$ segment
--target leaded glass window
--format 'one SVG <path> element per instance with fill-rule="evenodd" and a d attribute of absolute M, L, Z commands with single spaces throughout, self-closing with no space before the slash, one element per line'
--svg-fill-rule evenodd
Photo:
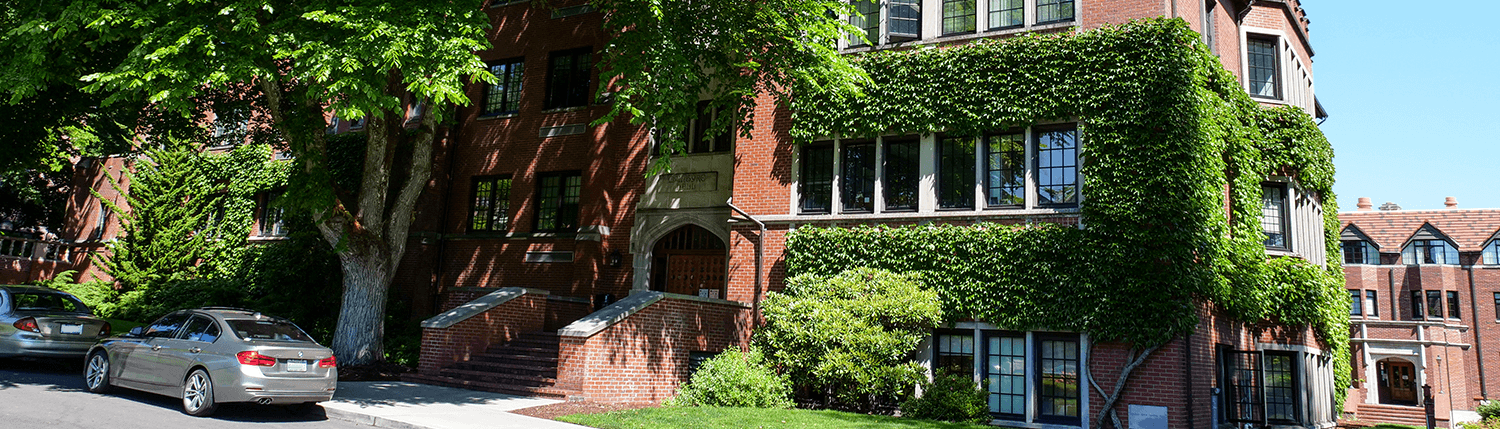
<path fill-rule="evenodd" d="M 549 59 L 547 93 L 545 108 L 548 109 L 584 106 L 588 104 L 592 62 L 592 50 L 588 47 L 563 51 L 551 52 Z"/>
<path fill-rule="evenodd" d="M 1262 226 L 1266 237 L 1264 243 L 1267 248 L 1281 250 L 1290 250 L 1289 233 L 1289 220 L 1287 204 L 1287 188 L 1282 184 L 1268 184 L 1263 186 L 1263 209 Z"/>
<path fill-rule="evenodd" d="M 1037 335 L 1037 355 L 1036 359 L 1037 375 L 1037 420 L 1042 422 L 1077 423 L 1081 415 L 1081 393 L 1079 354 L 1079 342 L 1077 336 Z"/>
<path fill-rule="evenodd" d="M 992 207 L 1003 206 L 1022 206 L 1025 202 L 1025 173 L 1024 169 L 1025 149 L 1024 133 L 1008 133 L 986 137 L 986 192 L 987 205 Z"/>
<path fill-rule="evenodd" d="M 495 76 L 497 81 L 493 84 L 487 87 L 484 100 L 484 109 L 480 115 L 497 115 L 515 113 L 519 111 L 519 103 L 524 75 L 524 63 L 522 58 L 516 58 L 489 65 L 489 71 Z"/>
<path fill-rule="evenodd" d="M 1367 290 L 1365 297 L 1365 307 L 1367 310 L 1367 315 L 1372 317 L 1379 316 L 1378 305 L 1378 295 L 1376 290 Z"/>
<path fill-rule="evenodd" d="M 1036 5 L 1036 24 L 1044 24 L 1072 21 L 1075 13 L 1073 0 L 1037 0 Z"/>
<path fill-rule="evenodd" d="M 1071 206 L 1079 203 L 1078 154 L 1079 148 L 1076 128 L 1069 126 L 1065 128 L 1039 128 L 1034 133 L 1037 205 L 1042 206 Z"/>
<path fill-rule="evenodd" d="M 854 4 L 856 11 L 849 16 L 850 25 L 863 30 L 863 37 L 859 34 L 850 34 L 849 41 L 849 46 L 860 46 L 868 44 L 877 44 L 881 43 L 879 27 L 881 6 L 878 1 L 856 0 Z"/>
<path fill-rule="evenodd" d="M 471 191 L 471 204 L 469 224 L 469 231 L 505 231 L 509 226 L 509 212 L 511 181 L 510 177 L 475 177 Z"/>
<path fill-rule="evenodd" d="M 1351 301 L 1351 309 L 1350 314 L 1353 316 L 1359 316 L 1363 315 L 1361 290 L 1348 290 Z"/>
<path fill-rule="evenodd" d="M 1249 87 L 1248 92 L 1253 96 L 1267 98 L 1279 99 L 1279 76 L 1278 43 L 1276 38 L 1254 36 L 1247 38 Z"/>
<path fill-rule="evenodd" d="M 885 151 L 883 185 L 884 191 L 885 211 L 911 211 L 917 209 L 919 190 L 920 143 L 915 139 L 903 140 L 892 140 L 888 139 L 884 141 Z"/>
<path fill-rule="evenodd" d="M 1270 422 L 1295 424 L 1298 420 L 1297 406 L 1298 402 L 1297 381 L 1297 368 L 1295 355 L 1291 353 L 1267 352 L 1264 355 L 1264 368 L 1266 396 L 1265 404 L 1266 410 L 1266 417 Z"/>
<path fill-rule="evenodd" d="M 841 187 L 841 204 L 843 212 L 872 212 L 874 207 L 875 175 L 875 146 L 872 142 L 843 144 Z"/>
<path fill-rule="evenodd" d="M 1448 313 L 1448 317 L 1454 319 L 1460 319 L 1459 293 L 1455 291 L 1447 291 L 1446 293 Z"/>
<path fill-rule="evenodd" d="M 1500 265 L 1500 239 L 1493 239 L 1483 248 L 1482 255 L 1482 264 L 1489 265 Z"/>
<path fill-rule="evenodd" d="M 944 35 L 975 32 L 976 27 L 976 3 L 972 0 L 943 0 L 942 30 Z"/>
<path fill-rule="evenodd" d="M 976 138 L 970 137 L 959 137 L 945 136 L 940 139 L 938 151 L 938 172 L 939 176 L 938 191 L 939 209 L 973 209 L 974 203 Z"/>
<path fill-rule="evenodd" d="M 944 369 L 962 374 L 972 374 L 975 354 L 974 345 L 974 338 L 972 334 L 941 334 L 936 336 L 936 356 L 934 369 Z"/>
<path fill-rule="evenodd" d="M 1346 265 L 1353 264 L 1362 264 L 1379 265 L 1379 252 L 1373 245 L 1366 241 L 1362 240 L 1341 240 L 1341 247 Z"/>
<path fill-rule="evenodd" d="M 550 173 L 539 177 L 538 198 L 538 212 L 535 230 L 540 231 L 570 232 L 578 228 L 579 202 L 581 187 L 581 175 L 575 171 L 568 173 Z"/>
<path fill-rule="evenodd" d="M 990 413 L 999 417 L 1020 419 L 1024 417 L 1026 409 L 1026 341 L 1023 333 L 1009 332 L 988 333 L 986 338 L 984 382 L 989 395 L 988 404 Z"/>
<path fill-rule="evenodd" d="M 1220 350 L 1225 400 L 1224 405 L 1224 414 L 1228 422 L 1263 422 L 1264 403 L 1262 393 L 1262 368 L 1260 364 L 1261 353 L 1252 351 Z"/>
<path fill-rule="evenodd" d="M 891 41 L 916 39 L 921 37 L 921 0 L 888 0 L 889 10 L 888 31 Z"/>
<path fill-rule="evenodd" d="M 1443 308 L 1442 291 L 1425 291 L 1426 298 L 1427 316 L 1433 319 L 1443 319 Z"/>
<path fill-rule="evenodd" d="M 1423 304 L 1423 291 L 1411 291 L 1411 299 L 1412 319 L 1419 320 L 1424 319 Z"/>
<path fill-rule="evenodd" d="M 827 213 L 831 212 L 833 173 L 833 146 L 829 144 L 811 144 L 804 147 L 801 162 L 800 192 L 802 213 Z"/>
<path fill-rule="evenodd" d="M 988 0 L 988 26 L 990 30 L 998 29 L 1019 27 L 1024 25 L 1024 0 Z"/>
<path fill-rule="evenodd" d="M 1403 264 L 1413 265 L 1426 264 L 1459 264 L 1458 253 L 1455 246 L 1445 240 L 1437 239 L 1423 239 L 1421 240 L 1414 240 L 1402 250 Z"/>

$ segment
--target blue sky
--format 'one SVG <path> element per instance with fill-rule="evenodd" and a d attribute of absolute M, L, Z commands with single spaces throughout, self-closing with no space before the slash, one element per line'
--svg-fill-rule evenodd
<path fill-rule="evenodd" d="M 1336 150 L 1336 191 L 1340 211 L 1353 211 L 1358 197 L 1370 197 L 1376 206 L 1390 200 L 1405 209 L 1442 209 L 1444 197 L 1456 196 L 1460 208 L 1500 208 L 1500 30 L 1491 20 L 1500 15 L 1500 2 L 1472 0 L 1444 1 L 1441 6 L 1411 1 L 1305 0 L 1303 6 L 1310 20 L 1310 36 L 1314 51 L 1314 76 L 1317 96 L 1331 116 L 1321 127 Z"/>

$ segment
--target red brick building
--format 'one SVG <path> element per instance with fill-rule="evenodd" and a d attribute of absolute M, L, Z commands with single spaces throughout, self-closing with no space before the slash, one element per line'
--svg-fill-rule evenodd
<path fill-rule="evenodd" d="M 1454 198 L 1448 197 L 1446 210 L 1403 210 L 1389 203 L 1374 211 L 1368 198 L 1361 198 L 1357 211 L 1340 213 L 1346 282 L 1354 306 L 1350 314 L 1356 384 L 1349 397 L 1361 418 L 1378 418 L 1384 413 L 1418 413 L 1425 404 L 1422 386 L 1431 386 L 1438 419 L 1446 421 L 1478 420 L 1474 410 L 1496 385 L 1485 378 L 1500 373 L 1500 362 L 1493 351 L 1500 343 L 1493 321 L 1500 321 L 1500 237 L 1500 209 L 1459 209 Z"/>
<path fill-rule="evenodd" d="M 469 89 L 474 105 L 460 109 L 457 122 L 445 131 L 393 292 L 410 295 L 419 313 L 437 314 L 425 322 L 419 381 L 506 392 L 611 401 L 658 401 L 671 396 L 696 360 L 748 340 L 759 300 L 784 286 L 783 244 L 787 233 L 799 225 L 944 222 L 1077 223 L 1088 191 L 1079 192 L 1079 128 L 1072 122 L 1045 123 L 1013 133 L 1027 160 L 1047 156 L 1010 189 L 946 179 L 941 147 L 963 144 L 928 134 L 798 145 L 789 136 L 792 115 L 769 102 L 759 103 L 752 137 L 716 138 L 693 130 L 686 154 L 674 155 L 669 173 L 646 177 L 652 158 L 651 130 L 621 121 L 591 126 L 609 108 L 593 94 L 598 53 L 607 41 L 599 14 L 579 2 L 494 1 L 487 6 L 494 48 L 480 53 L 500 83 Z M 1322 117 L 1313 93 L 1312 54 L 1304 13 L 1297 1 L 1178 0 L 884 0 L 861 9 L 851 22 L 866 29 L 874 46 L 843 46 L 850 52 L 1010 37 L 1031 32 L 1083 31 L 1146 17 L 1175 17 L 1187 21 L 1256 98 L 1266 105 L 1292 105 Z M 1134 373 L 1134 381 L 1118 404 L 1120 419 L 1133 427 L 1215 427 L 1233 420 L 1286 426 L 1331 427 L 1340 410 L 1335 410 L 1330 358 L 1309 330 L 1238 322 L 1211 308 L 1201 308 L 1198 332 L 1163 346 Z M 973 360 L 976 380 L 1012 379 L 1016 383 L 984 382 L 997 424 L 1039 428 L 1093 426 L 1104 398 L 1079 380 L 1090 378 L 1111 387 L 1128 360 L 1126 345 L 1103 343 L 1090 347 L 1085 334 L 1060 332 L 1009 332 L 984 323 L 962 323 L 935 333 L 919 358 L 929 363 L 961 356 Z M 1267 254 L 1324 261 L 1320 196 L 1302 194 L 1289 178 L 1271 178 L 1275 220 L 1266 231 L 1279 240 Z M 872 172 L 872 177 L 846 176 L 836 160 L 859 156 L 901 161 L 905 170 Z M 1257 413 L 1229 413 L 1230 371 L 1247 378 L 1256 398 L 1238 401 Z M 1036 380 L 1044 371 L 1062 371 L 1075 382 L 1070 391 L 1044 391 Z M 866 193 L 845 194 L 841 182 L 869 181 Z M 953 185 L 974 191 L 957 199 L 937 191 Z M 1068 406 L 1044 410 L 1041 398 Z M 1007 359 L 1014 371 L 1001 371 L 996 359 Z M 973 177 L 985 176 L 975 158 Z"/>

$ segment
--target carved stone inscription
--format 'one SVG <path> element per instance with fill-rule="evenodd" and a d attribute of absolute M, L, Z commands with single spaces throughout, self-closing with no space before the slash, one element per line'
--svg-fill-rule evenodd
<path fill-rule="evenodd" d="M 702 172 L 671 174 L 662 175 L 658 183 L 658 191 L 668 193 L 703 192 L 716 190 L 718 173 L 713 171 Z"/>

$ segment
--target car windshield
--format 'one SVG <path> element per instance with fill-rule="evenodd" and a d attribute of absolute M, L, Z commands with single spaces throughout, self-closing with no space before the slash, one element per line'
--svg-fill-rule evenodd
<path fill-rule="evenodd" d="M 90 314 L 89 308 L 72 296 L 58 293 L 44 292 L 19 291 L 12 293 L 16 311 L 54 311 Z"/>
<path fill-rule="evenodd" d="M 247 319 L 231 319 L 226 321 L 239 338 L 244 339 L 286 341 L 297 341 L 312 342 L 309 337 L 293 323 L 281 320 Z"/>

